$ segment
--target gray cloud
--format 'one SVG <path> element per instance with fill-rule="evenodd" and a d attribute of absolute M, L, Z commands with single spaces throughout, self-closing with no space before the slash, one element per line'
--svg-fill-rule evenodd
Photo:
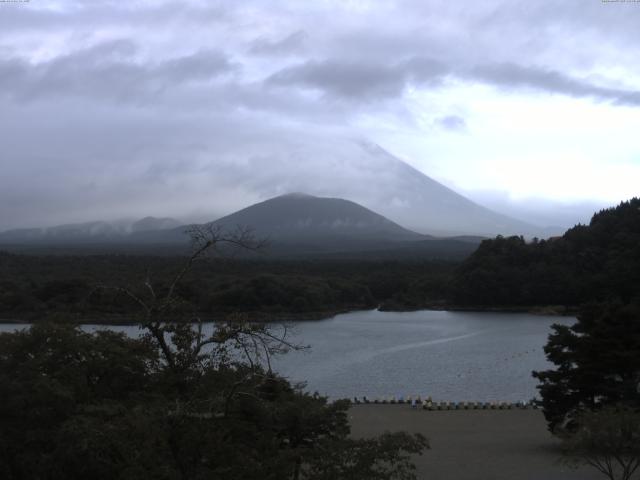
<path fill-rule="evenodd" d="M 157 63 L 141 62 L 135 59 L 136 47 L 133 42 L 126 40 L 118 40 L 103 43 L 40 63 L 32 64 L 20 59 L 11 58 L 0 61 L 0 83 L 2 94 L 24 101 L 32 101 L 38 98 L 63 95 L 88 97 L 97 100 L 104 98 L 138 103 L 157 95 L 167 88 L 189 82 L 206 82 L 237 68 L 223 53 L 209 50 L 204 50 L 185 56 L 165 60 Z"/>
<path fill-rule="evenodd" d="M 274 55 L 285 55 L 299 52 L 303 47 L 308 38 L 307 32 L 300 30 L 290 34 L 279 40 L 273 41 L 263 38 L 256 39 L 251 44 L 250 53 L 269 56 Z"/>
<path fill-rule="evenodd" d="M 640 93 L 634 90 L 600 85 L 546 66 L 524 65 L 514 62 L 478 62 L 476 58 L 460 58 L 459 48 L 466 42 L 452 43 L 450 49 L 452 54 L 442 59 L 417 53 L 422 42 L 441 47 L 442 39 L 418 36 L 413 42 L 402 36 L 392 41 L 384 31 L 378 35 L 351 33 L 349 44 L 343 50 L 350 56 L 339 56 L 342 52 L 337 50 L 323 60 L 311 59 L 293 66 L 287 66 L 268 75 L 265 82 L 269 85 L 282 85 L 318 90 L 330 97 L 369 101 L 400 97 L 409 85 L 439 85 L 448 78 L 489 84 L 499 88 L 528 89 L 579 97 L 590 97 L 615 103 L 636 106 L 640 100 Z M 5 94 L 14 90 L 19 97 L 32 99 L 47 92 L 83 95 L 105 95 L 110 98 L 139 102 L 150 95 L 154 96 L 177 83 L 204 81 L 238 69 L 240 62 L 232 62 L 228 53 L 201 47 L 187 54 L 158 61 L 133 57 L 138 49 L 133 39 L 120 39 L 100 43 L 92 47 L 61 55 L 48 61 L 33 63 L 17 57 L 0 59 L 0 71 Z M 284 57 L 297 49 L 309 39 L 305 30 L 298 30 L 272 42 L 263 36 L 252 40 L 251 53 Z M 169 2 L 151 10 L 147 23 L 162 20 L 173 11 L 177 18 L 199 17 L 202 8 L 188 4 L 180 10 L 175 3 Z M 42 17 L 55 25 L 61 16 L 70 24 L 72 18 L 59 12 L 28 9 L 15 15 L 28 23 Z M 121 15 L 125 18 L 137 17 L 149 7 L 121 8 L 110 2 L 102 2 L 93 7 L 98 11 L 105 9 L 114 19 Z M 217 19 L 234 17 L 230 12 L 217 8 L 206 11 L 210 15 L 215 14 Z M 84 5 L 75 15 L 79 19 L 97 12 Z M 508 24 L 514 18 L 503 14 L 492 16 Z M 547 10 L 534 9 L 539 17 L 548 14 Z M 398 61 L 400 51 L 406 59 Z M 383 55 L 371 57 L 372 51 Z M 486 16 L 477 21 L 487 22 Z"/>
<path fill-rule="evenodd" d="M 341 61 L 329 61 L 319 62 L 311 61 L 299 66 L 287 68 L 275 74 L 268 79 L 267 84 L 289 86 L 296 85 L 320 90 L 325 93 L 343 98 L 362 99 L 370 98 L 381 99 L 400 96 L 406 84 L 405 72 L 393 66 L 390 67 L 382 64 L 369 64 Z"/>
<path fill-rule="evenodd" d="M 364 100 L 382 100 L 401 96 L 408 83 L 412 82 L 420 84 L 438 82 L 446 72 L 440 63 L 431 59 L 421 58 L 413 58 L 407 61 L 389 65 L 381 62 L 364 62 L 356 60 L 340 60 L 310 61 L 300 65 L 286 68 L 274 74 L 267 79 L 267 84 L 290 86 L 298 86 L 320 90 L 326 94 L 345 99 Z"/>
<path fill-rule="evenodd" d="M 272 75 L 267 79 L 267 83 L 274 85 L 296 86 L 315 89 L 335 98 L 358 100 L 384 100 L 402 96 L 406 88 L 412 85 L 440 86 L 447 78 L 485 84 L 495 87 L 515 90 L 522 89 L 581 98 L 588 97 L 617 104 L 635 106 L 640 105 L 640 91 L 603 87 L 583 79 L 573 77 L 554 70 L 535 66 L 523 66 L 513 63 L 488 63 L 468 67 L 448 65 L 432 58 L 414 57 L 406 61 L 389 65 L 381 61 L 364 63 L 360 61 L 348 61 L 335 59 L 320 61 L 311 61 L 284 69 Z"/>
<path fill-rule="evenodd" d="M 591 97 L 599 100 L 610 101 L 619 104 L 634 106 L 640 105 L 640 91 L 602 87 L 584 80 L 572 77 L 550 69 L 507 63 L 509 64 L 488 64 L 475 67 L 468 71 L 464 76 L 475 81 L 479 81 L 499 87 L 505 87 L 514 89 L 524 88 L 551 93 L 555 93 L 575 97 Z"/>
<path fill-rule="evenodd" d="M 491 0 L 465 3 L 440 0 L 397 0 L 356 5 L 351 2 L 297 2 L 290 0 L 228 2 L 115 0 L 44 2 L 0 5 L 0 228 L 116 216 L 126 212 L 178 215 L 200 209 L 210 217 L 272 194 L 305 189 L 318 194 L 345 193 L 350 185 L 354 198 L 371 201 L 375 192 L 367 184 L 382 186 L 387 178 L 368 154 L 344 139 L 373 136 L 388 129 L 409 136 L 447 136 L 441 129 L 464 130 L 465 119 L 449 112 L 466 112 L 448 92 L 450 87 L 490 85 L 497 95 L 512 90 L 527 96 L 549 93 L 638 107 L 640 31 L 637 27 L 638 5 L 603 5 L 600 1 L 569 0 L 550 2 Z M 431 150 L 413 149 L 436 166 L 444 150 Z M 414 105 L 413 92 L 435 92 L 437 99 Z M 428 132 L 420 132 L 412 115 L 419 115 Z M 331 169 L 345 173 L 338 183 Z"/>
<path fill-rule="evenodd" d="M 507 192 L 493 191 L 469 191 L 463 193 L 467 196 L 480 204 L 515 218 L 527 218 L 528 221 L 541 227 L 556 227 L 549 230 L 549 234 L 562 234 L 565 230 L 574 226 L 579 223 L 588 224 L 594 213 L 609 206 L 606 202 L 587 201 L 577 202 L 556 202 L 541 198 L 512 199 Z"/>
<path fill-rule="evenodd" d="M 239 65 L 232 63 L 225 54 L 214 50 L 202 50 L 186 56 L 171 59 L 162 63 L 148 71 L 149 76 L 168 78 L 176 82 L 201 81 L 206 81 L 216 77 L 221 74 L 228 73 L 239 68 Z"/>
<path fill-rule="evenodd" d="M 2 5 L 0 12 L 0 30 L 6 32 L 25 32 L 32 31 L 40 33 L 61 29 L 94 29 L 108 26 L 141 28 L 149 25 L 186 24 L 210 25 L 229 20 L 232 11 L 213 2 L 207 3 L 183 1 L 159 1 L 151 3 L 138 0 L 130 0 L 126 2 L 103 0 L 84 1 L 80 0 L 69 0 L 59 6 L 47 5 L 45 1 L 38 4 L 28 3 L 21 5 Z"/>

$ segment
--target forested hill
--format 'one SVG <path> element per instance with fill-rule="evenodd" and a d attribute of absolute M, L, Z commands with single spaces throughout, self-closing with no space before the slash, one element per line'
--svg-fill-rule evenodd
<path fill-rule="evenodd" d="M 640 297 L 640 198 L 634 198 L 613 208 L 600 211 L 593 216 L 589 225 L 578 225 L 570 229 L 561 237 L 527 242 L 521 237 L 499 237 L 483 241 L 475 253 L 462 263 L 455 273 L 451 286 L 452 301 L 460 305 L 524 306 L 541 305 L 577 305 L 590 301 L 616 298 L 627 301 Z"/>

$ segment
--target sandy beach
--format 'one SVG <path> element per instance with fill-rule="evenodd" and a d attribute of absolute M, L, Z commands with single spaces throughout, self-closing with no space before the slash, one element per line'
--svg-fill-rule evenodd
<path fill-rule="evenodd" d="M 562 463 L 557 440 L 548 432 L 541 410 L 477 410 L 431 411 L 413 409 L 408 405 L 353 405 L 350 411 L 350 420 L 353 436 L 364 437 L 386 432 L 402 430 L 423 433 L 430 441 L 431 449 L 415 459 L 419 480 L 508 480 L 519 479 L 528 480 L 595 480 L 601 478 L 601 474 L 589 467 L 571 468 Z"/>

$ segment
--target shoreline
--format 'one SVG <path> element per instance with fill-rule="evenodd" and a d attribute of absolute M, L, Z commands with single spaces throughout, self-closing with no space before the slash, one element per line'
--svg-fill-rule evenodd
<path fill-rule="evenodd" d="M 336 315 L 358 311 L 367 311 L 364 309 L 345 309 L 317 312 L 290 312 L 276 313 L 254 312 L 244 312 L 222 313 L 218 315 L 214 315 L 202 316 L 202 323 L 210 323 L 224 320 L 231 315 L 246 315 L 248 321 L 258 323 L 303 322 L 320 321 L 335 317 Z M 56 319 L 51 321 L 58 323 L 85 325 L 128 326 L 134 326 L 141 323 L 130 316 L 120 315 L 108 315 L 97 317 L 88 315 L 77 321 L 71 318 L 67 319 Z M 0 324 L 31 325 L 40 321 L 33 318 L 0 318 Z"/>
<path fill-rule="evenodd" d="M 415 310 L 430 310 L 460 312 L 476 312 L 499 313 L 526 313 L 534 315 L 547 316 L 575 316 L 579 310 L 579 306 L 549 305 L 519 306 L 482 306 L 474 305 L 468 306 L 445 304 L 447 305 L 431 305 Z"/>
<path fill-rule="evenodd" d="M 227 317 L 235 314 L 246 315 L 248 321 L 262 323 L 297 322 L 309 322 L 327 320 L 338 315 L 362 311 L 377 311 L 389 313 L 400 313 L 426 311 L 474 312 L 483 313 L 518 313 L 545 316 L 575 316 L 578 311 L 578 307 L 554 306 L 540 306 L 518 307 L 490 306 L 429 305 L 418 308 L 396 309 L 385 309 L 383 306 L 369 309 L 356 307 L 323 311 L 307 312 L 244 312 L 222 313 L 215 315 L 202 316 L 202 323 L 209 323 L 223 320 Z M 73 318 L 52 320 L 60 323 L 123 326 L 134 326 L 140 324 L 130 316 L 120 315 L 109 315 L 100 317 L 89 315 L 75 322 Z M 0 318 L 0 324 L 28 325 L 39 322 L 30 315 L 28 318 Z M 69 317 L 77 317 L 77 314 L 69 314 Z"/>

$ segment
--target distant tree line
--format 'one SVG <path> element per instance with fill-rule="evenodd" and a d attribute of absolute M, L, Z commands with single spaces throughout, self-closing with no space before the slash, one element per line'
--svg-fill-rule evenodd
<path fill-rule="evenodd" d="M 448 283 L 455 263 L 435 261 L 271 261 L 232 259 L 206 259 L 194 266 L 193 276 L 179 285 L 181 296 L 205 317 L 237 312 L 260 312 L 263 316 L 320 314 L 353 309 L 366 309 L 381 306 L 388 309 L 412 309 L 446 301 Z M 124 318 L 136 309 L 136 303 L 116 292 L 96 288 L 101 285 L 134 284 L 150 272 L 158 282 L 158 288 L 165 288 L 171 272 L 184 260 L 181 256 L 162 257 L 118 255 L 72 256 L 40 256 L 0 253 L 0 317 L 37 321 L 52 317 L 117 319 Z"/>

